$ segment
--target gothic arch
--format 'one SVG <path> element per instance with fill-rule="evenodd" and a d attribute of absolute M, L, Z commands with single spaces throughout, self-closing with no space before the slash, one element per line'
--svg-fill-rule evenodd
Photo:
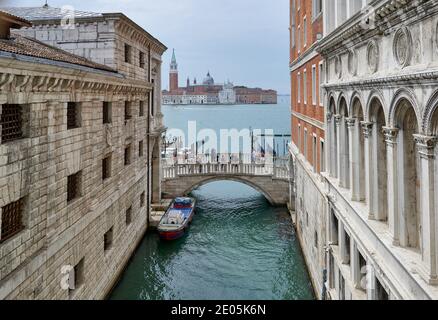
<path fill-rule="evenodd" d="M 360 105 L 363 117 L 365 117 L 365 113 L 363 99 L 362 95 L 358 91 L 354 91 L 351 97 L 349 105 L 349 113 L 351 117 L 354 117 L 356 112 L 355 111 L 355 104 L 357 101 Z"/>
<path fill-rule="evenodd" d="M 345 103 L 345 107 L 346 107 L 344 115 L 347 117 L 348 117 L 350 113 L 349 112 L 349 106 L 347 102 L 348 100 L 343 92 L 341 92 L 338 97 L 337 103 L 338 109 L 338 114 L 341 114 L 341 107 L 343 106 L 342 103 L 343 102 Z"/>
<path fill-rule="evenodd" d="M 433 119 L 435 112 L 438 112 L 438 90 L 436 90 L 431 96 L 428 101 L 426 105 L 424 113 L 422 119 L 422 124 L 421 128 L 423 133 L 427 135 L 438 135 L 438 127 L 434 127 Z"/>
<path fill-rule="evenodd" d="M 335 95 L 333 92 L 330 92 L 328 98 L 329 96 L 328 102 L 329 100 L 329 105 L 328 112 L 332 114 L 333 115 L 337 114 L 337 105 Z"/>
<path fill-rule="evenodd" d="M 366 104 L 364 118 L 365 116 L 365 121 L 371 121 L 371 116 L 372 110 L 371 110 L 374 101 L 378 101 L 381 105 L 385 114 L 385 119 L 387 118 L 386 116 L 386 112 L 387 108 L 386 108 L 384 96 L 380 90 L 372 90 L 369 95 Z"/>
<path fill-rule="evenodd" d="M 421 122 L 420 124 L 421 119 L 418 106 L 417 100 L 415 94 L 411 90 L 404 88 L 397 90 L 391 102 L 387 120 L 388 125 L 392 127 L 396 126 L 397 117 L 401 107 L 403 104 L 403 100 L 407 101 L 413 108 L 416 116 L 418 128 L 421 128 Z"/>

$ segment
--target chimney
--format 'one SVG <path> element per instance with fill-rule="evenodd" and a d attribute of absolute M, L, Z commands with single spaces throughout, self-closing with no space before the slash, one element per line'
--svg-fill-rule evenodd
<path fill-rule="evenodd" d="M 29 27 L 33 25 L 28 21 L 19 17 L 13 15 L 3 11 L 0 11 L 0 39 L 10 39 L 11 29 L 18 29 L 22 27 Z"/>
<path fill-rule="evenodd" d="M 187 89 L 190 85 L 190 79 L 188 76 L 187 81 Z"/>

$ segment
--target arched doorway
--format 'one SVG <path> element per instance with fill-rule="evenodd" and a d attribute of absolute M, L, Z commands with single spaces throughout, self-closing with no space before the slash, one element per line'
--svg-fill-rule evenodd
<path fill-rule="evenodd" d="M 372 133 L 370 139 L 370 154 L 369 191 L 370 195 L 369 204 L 370 216 L 371 216 L 380 221 L 386 221 L 388 217 L 388 194 L 387 161 L 386 139 L 383 131 L 386 124 L 384 109 L 380 101 L 376 97 L 371 101 L 370 114 L 370 120 L 372 124 Z"/>

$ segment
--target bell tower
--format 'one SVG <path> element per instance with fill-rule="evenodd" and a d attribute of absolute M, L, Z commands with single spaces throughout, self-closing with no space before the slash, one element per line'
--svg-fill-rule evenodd
<path fill-rule="evenodd" d="M 169 89 L 171 92 L 177 90 L 178 90 L 178 65 L 176 61 L 175 51 L 173 48 L 172 61 L 171 59 L 169 78 Z"/>

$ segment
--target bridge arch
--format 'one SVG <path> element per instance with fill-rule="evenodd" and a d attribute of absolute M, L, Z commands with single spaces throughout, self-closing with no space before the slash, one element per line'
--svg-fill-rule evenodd
<path fill-rule="evenodd" d="M 230 181 L 244 184 L 252 188 L 263 195 L 267 200 L 270 204 L 274 206 L 278 204 L 271 195 L 271 194 L 258 184 L 246 178 L 237 176 L 229 177 L 231 176 L 216 176 L 214 177 L 205 177 L 203 180 L 200 176 L 200 180 L 192 184 L 183 192 L 183 195 L 187 195 L 196 189 L 202 186 L 213 182 Z"/>

